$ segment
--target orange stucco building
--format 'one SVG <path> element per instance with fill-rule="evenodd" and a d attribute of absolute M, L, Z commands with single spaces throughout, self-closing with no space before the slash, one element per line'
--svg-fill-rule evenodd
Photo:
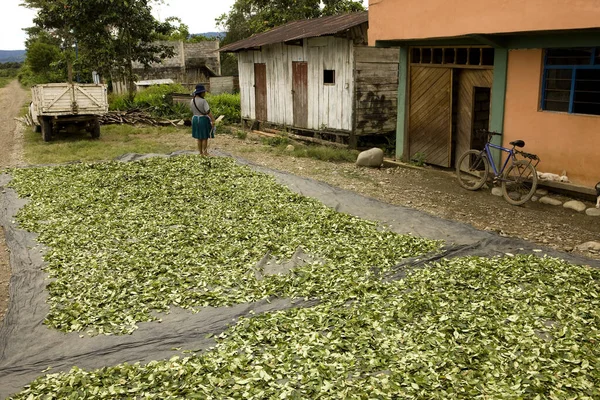
<path fill-rule="evenodd" d="M 369 0 L 369 39 L 371 45 L 399 47 L 401 63 L 398 101 L 397 156 L 409 159 L 420 153 L 430 163 L 448 167 L 453 167 L 458 155 L 469 148 L 483 145 L 473 132 L 484 127 L 502 133 L 501 143 L 506 146 L 516 138 L 526 141 L 525 151 L 538 154 L 542 160 L 537 171 L 561 174 L 564 170 L 573 184 L 591 187 L 600 180 L 600 0 L 502 0 L 491 2 L 464 0 Z"/>

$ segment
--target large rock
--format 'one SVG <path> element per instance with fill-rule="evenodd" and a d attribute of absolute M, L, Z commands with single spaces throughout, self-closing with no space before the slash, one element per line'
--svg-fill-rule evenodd
<path fill-rule="evenodd" d="M 358 156 L 356 163 L 356 165 L 360 166 L 369 167 L 379 168 L 383 163 L 384 157 L 384 151 L 378 148 L 373 148 L 368 150 L 361 152 Z"/>
<path fill-rule="evenodd" d="M 594 217 L 600 217 L 600 209 L 596 208 L 588 208 L 586 211 L 586 215 Z"/>
<path fill-rule="evenodd" d="M 572 201 L 568 201 L 563 204 L 563 207 L 566 208 L 574 210 L 578 212 L 582 212 L 586 210 L 586 206 L 583 202 L 576 200 L 570 200 Z"/>
<path fill-rule="evenodd" d="M 547 204 L 555 206 L 559 206 L 563 204 L 561 201 L 547 196 L 543 196 L 545 197 L 540 198 L 539 202 L 543 204 Z"/>

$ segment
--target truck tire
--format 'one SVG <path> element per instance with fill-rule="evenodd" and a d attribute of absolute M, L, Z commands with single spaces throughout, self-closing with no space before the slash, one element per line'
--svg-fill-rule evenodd
<path fill-rule="evenodd" d="M 95 118 L 93 122 L 92 123 L 92 127 L 91 134 L 92 138 L 96 139 L 100 137 L 100 123 L 98 118 Z"/>
<path fill-rule="evenodd" d="M 45 142 L 49 142 L 51 140 L 52 132 L 52 123 L 50 119 L 48 118 L 42 118 L 41 125 L 41 127 L 42 137 Z"/>

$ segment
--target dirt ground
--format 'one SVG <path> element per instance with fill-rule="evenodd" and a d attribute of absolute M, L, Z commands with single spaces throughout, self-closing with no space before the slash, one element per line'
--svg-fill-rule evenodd
<path fill-rule="evenodd" d="M 592 251 L 577 251 L 576 246 L 591 241 L 600 241 L 600 218 L 592 217 L 564 208 L 533 202 L 529 202 L 522 206 L 510 206 L 502 197 L 492 196 L 491 190 L 467 191 L 460 187 L 453 172 L 430 167 L 418 168 L 410 166 L 395 168 L 369 169 L 359 168 L 350 163 L 334 163 L 305 158 L 298 158 L 265 151 L 260 137 L 250 134 L 245 142 L 227 135 L 218 136 L 211 145 L 215 148 L 243 158 L 259 165 L 326 182 L 332 185 L 392 204 L 413 208 L 446 219 L 466 223 L 478 229 L 497 232 L 501 236 L 521 238 L 533 243 L 567 252 L 573 252 L 595 259 L 600 259 L 600 254 Z M 589 208 L 596 203 L 584 201 Z"/>
<path fill-rule="evenodd" d="M 494 231 L 500 235 L 521 238 L 537 244 L 567 252 L 575 252 L 594 259 L 600 259 L 600 254 L 587 251 L 579 252 L 574 247 L 586 242 L 600 240 L 600 218 L 589 217 L 584 214 L 558 207 L 531 202 L 519 207 L 509 205 L 503 198 L 491 195 L 489 190 L 473 192 L 466 191 L 459 186 L 452 172 L 433 168 L 402 167 L 398 168 L 370 169 L 357 168 L 353 163 L 333 163 L 304 158 L 297 158 L 284 153 L 270 151 L 262 142 L 260 137 L 249 134 L 245 141 L 229 135 L 219 135 L 210 143 L 211 147 L 248 160 L 259 165 L 326 182 L 334 186 L 353 191 L 388 203 L 417 209 L 439 217 L 469 224 L 479 229 Z M 23 129 L 15 119 L 29 94 L 14 82 L 0 91 L 0 168 L 23 164 Z M 2 229 L 0 230 L 0 321 L 4 315 L 7 305 L 10 270 Z M 587 202 L 588 206 L 593 206 L 592 202 Z"/>
<path fill-rule="evenodd" d="M 0 89 L 0 169 L 7 167 L 21 165 L 23 164 L 23 128 L 14 118 L 18 116 L 21 108 L 27 99 L 28 93 L 22 89 L 17 81 L 14 81 L 5 87 Z M 8 292 L 10 276 L 9 255 L 5 245 L 4 230 L 0 226 L 0 322 L 2 319 L 7 309 L 8 303 Z"/>

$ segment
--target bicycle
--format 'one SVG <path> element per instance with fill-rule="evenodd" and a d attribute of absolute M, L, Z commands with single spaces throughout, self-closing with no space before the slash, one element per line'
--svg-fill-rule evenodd
<path fill-rule="evenodd" d="M 537 155 L 516 150 L 515 147 L 522 148 L 526 143 L 522 140 L 511 141 L 512 148 L 507 148 L 490 143 L 491 139 L 495 134 L 501 136 L 501 134 L 483 129 L 475 132 L 488 135 L 486 143 L 483 150 L 471 149 L 462 154 L 456 165 L 456 172 L 459 183 L 463 188 L 470 190 L 479 190 L 488 180 L 491 165 L 494 174 L 493 183 L 501 182 L 502 193 L 505 200 L 512 205 L 520 205 L 530 200 L 536 190 L 538 178 L 536 168 L 540 161 Z M 508 154 L 499 172 L 490 149 L 497 149 Z M 525 159 L 517 159 L 517 155 L 522 157 Z"/>

